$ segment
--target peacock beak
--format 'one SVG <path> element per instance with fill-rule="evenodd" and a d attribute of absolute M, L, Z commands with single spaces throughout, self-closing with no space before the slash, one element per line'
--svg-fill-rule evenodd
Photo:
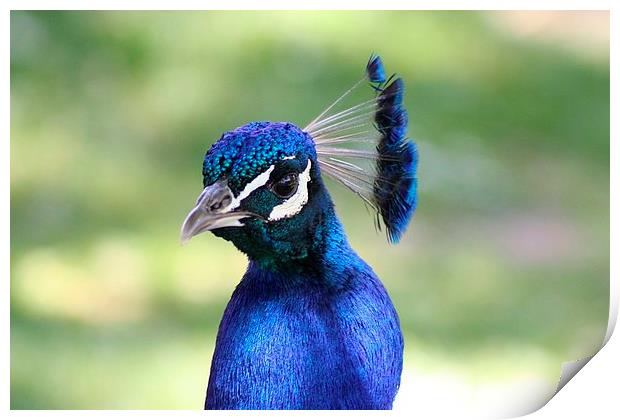
<path fill-rule="evenodd" d="M 181 230 L 181 243 L 184 244 L 193 237 L 203 232 L 226 227 L 243 227 L 242 219 L 249 217 L 256 216 L 254 214 L 236 209 L 238 205 L 231 191 L 227 185 L 226 181 L 218 181 L 204 189 L 198 198 L 195 207 L 191 210 L 183 223 Z"/>

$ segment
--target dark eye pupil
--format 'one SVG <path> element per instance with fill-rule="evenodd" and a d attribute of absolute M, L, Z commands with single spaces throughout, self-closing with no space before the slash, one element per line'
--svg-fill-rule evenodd
<path fill-rule="evenodd" d="M 296 191 L 298 182 L 297 181 L 297 174 L 291 173 L 284 176 L 273 185 L 272 189 L 276 195 L 282 198 L 287 198 L 293 195 Z"/>

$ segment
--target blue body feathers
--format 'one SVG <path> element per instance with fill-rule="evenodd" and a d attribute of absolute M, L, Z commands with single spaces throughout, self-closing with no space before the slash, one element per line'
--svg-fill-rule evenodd
<path fill-rule="evenodd" d="M 327 251 L 323 260 L 317 262 L 315 269 L 304 272 L 281 272 L 266 270 L 252 263 L 234 292 L 221 323 L 212 364 L 205 408 L 214 409 L 390 409 L 399 386 L 402 363 L 403 343 L 398 318 L 386 291 L 374 273 L 343 241 L 342 232 L 338 229 L 325 236 Z"/>

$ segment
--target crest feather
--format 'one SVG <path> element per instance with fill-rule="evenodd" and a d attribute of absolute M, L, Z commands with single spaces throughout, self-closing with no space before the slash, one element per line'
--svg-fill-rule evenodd
<path fill-rule="evenodd" d="M 381 58 L 373 54 L 367 63 L 365 76 L 327 108 L 304 129 L 315 141 L 319 164 L 323 172 L 360 196 L 377 214 L 377 226 L 385 225 L 388 240 L 393 243 L 398 242 L 406 228 L 417 205 L 417 181 L 416 174 L 418 155 L 415 143 L 406 137 L 409 116 L 403 105 L 404 85 L 402 79 L 393 75 L 387 79 Z M 331 111 L 366 79 L 375 93 L 374 98 L 337 112 Z"/>

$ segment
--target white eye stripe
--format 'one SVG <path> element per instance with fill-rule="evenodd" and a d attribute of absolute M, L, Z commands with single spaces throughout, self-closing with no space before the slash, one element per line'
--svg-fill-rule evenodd
<path fill-rule="evenodd" d="M 271 212 L 268 219 L 270 221 L 274 221 L 291 217 L 299 213 L 308 200 L 308 183 L 310 180 L 311 161 L 309 159 L 307 165 L 303 172 L 299 174 L 299 181 L 297 190 L 295 194 L 282 203 L 274 207 Z"/>
<path fill-rule="evenodd" d="M 247 198 L 252 192 L 261 187 L 265 185 L 269 180 L 271 172 L 274 170 L 275 166 L 271 165 L 267 170 L 259 175 L 246 185 L 236 198 L 234 197 L 229 206 L 224 210 L 227 211 L 232 210 L 238 207 L 243 199 Z"/>

